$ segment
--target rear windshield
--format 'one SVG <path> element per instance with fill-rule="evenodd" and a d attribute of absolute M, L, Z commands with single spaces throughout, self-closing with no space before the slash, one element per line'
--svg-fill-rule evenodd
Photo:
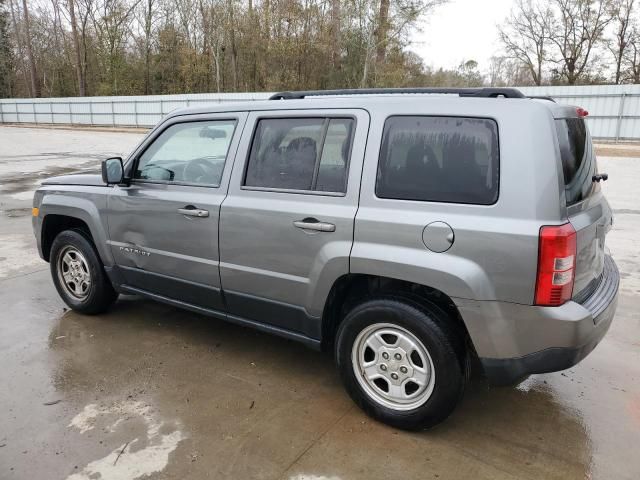
<path fill-rule="evenodd" d="M 498 194 L 499 160 L 497 123 L 493 120 L 478 118 L 422 116 L 395 116 L 387 119 L 384 129 L 377 176 L 376 193 L 379 198 L 489 205 L 496 202 Z"/>
<path fill-rule="evenodd" d="M 580 118 L 556 119 L 556 128 L 559 142 L 564 178 L 566 201 L 568 206 L 575 204 L 589 197 L 593 192 L 595 187 L 592 178 L 597 171 L 596 159 L 595 154 L 589 133 L 584 120 Z"/>

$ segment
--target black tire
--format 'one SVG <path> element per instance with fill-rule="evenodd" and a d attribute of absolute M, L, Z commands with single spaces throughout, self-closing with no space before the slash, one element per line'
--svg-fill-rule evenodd
<path fill-rule="evenodd" d="M 466 356 L 463 338 L 454 327 L 453 320 L 441 309 L 434 305 L 417 304 L 408 299 L 396 298 L 380 298 L 366 301 L 353 308 L 345 317 L 338 328 L 335 354 L 338 367 L 345 387 L 352 399 L 370 416 L 394 427 L 407 430 L 422 430 L 436 425 L 446 419 L 452 412 L 463 395 L 466 379 Z M 411 334 L 421 342 L 427 350 L 433 364 L 434 377 L 431 392 L 424 403 L 412 409 L 395 409 L 376 401 L 373 395 L 367 392 L 356 376 L 362 374 L 354 371 L 352 359 L 352 350 L 359 334 L 374 324 L 390 324 L 398 326 Z M 377 353 L 375 362 L 384 361 L 379 359 Z M 404 408 L 413 408 L 410 404 Z"/>
<path fill-rule="evenodd" d="M 52 244 L 50 255 L 50 270 L 56 289 L 63 300 L 72 310 L 85 314 L 93 315 L 105 312 L 115 301 L 118 296 L 106 274 L 102 263 L 91 240 L 86 233 L 79 230 L 66 230 L 57 235 Z M 64 285 L 64 281 L 59 274 L 62 254 L 74 249 L 81 253 L 85 260 L 90 276 L 90 284 L 81 297 L 76 297 L 70 292 L 70 288 Z"/>

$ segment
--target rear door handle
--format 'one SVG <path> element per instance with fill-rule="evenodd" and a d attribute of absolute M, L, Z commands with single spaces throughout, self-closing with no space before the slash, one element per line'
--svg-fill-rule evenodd
<path fill-rule="evenodd" d="M 202 218 L 207 217 L 209 216 L 209 212 L 208 210 L 200 209 L 197 208 L 192 206 L 186 206 L 188 207 L 178 209 L 177 212 L 183 215 Z"/>
<path fill-rule="evenodd" d="M 323 232 L 335 232 L 336 228 L 335 224 L 325 222 L 321 222 L 314 218 L 305 218 L 305 219 L 293 222 L 293 225 L 298 228 L 305 230 L 311 230 Z"/>

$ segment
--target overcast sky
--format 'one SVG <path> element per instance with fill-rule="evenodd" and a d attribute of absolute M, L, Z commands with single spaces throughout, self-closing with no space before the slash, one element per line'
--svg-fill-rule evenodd
<path fill-rule="evenodd" d="M 499 50 L 497 31 L 497 24 L 501 23 L 509 13 L 515 0 L 451 0 L 449 4 L 439 7 L 422 26 L 423 32 L 413 34 L 411 49 L 420 55 L 424 60 L 426 65 L 449 68 L 456 67 L 463 60 L 473 59 L 479 63 L 480 70 L 487 71 L 489 58 Z"/>

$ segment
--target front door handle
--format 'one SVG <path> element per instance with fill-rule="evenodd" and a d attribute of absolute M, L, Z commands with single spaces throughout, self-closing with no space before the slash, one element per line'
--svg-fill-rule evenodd
<path fill-rule="evenodd" d="M 321 222 L 314 218 L 305 218 L 305 219 L 293 222 L 293 225 L 298 228 L 305 230 L 311 230 L 325 232 L 335 232 L 336 228 L 335 224 L 325 222 Z"/>
<path fill-rule="evenodd" d="M 187 206 L 188 207 L 177 209 L 178 213 L 183 215 L 202 218 L 209 216 L 209 210 L 199 209 L 191 205 Z"/>

